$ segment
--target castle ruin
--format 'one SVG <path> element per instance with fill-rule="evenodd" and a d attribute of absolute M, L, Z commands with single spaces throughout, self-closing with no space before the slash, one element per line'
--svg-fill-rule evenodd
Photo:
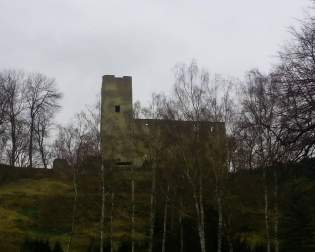
<path fill-rule="evenodd" d="M 116 165 L 122 166 L 129 165 L 141 166 L 148 155 L 148 147 L 144 140 L 152 139 L 153 135 L 160 138 L 158 142 L 166 148 L 172 145 L 172 132 L 181 132 L 189 138 L 189 134 L 196 128 L 195 122 L 189 121 L 176 121 L 157 119 L 140 119 L 134 118 L 133 113 L 132 88 L 132 76 L 115 77 L 114 75 L 104 75 L 102 80 L 101 111 L 101 132 L 103 159 L 114 161 Z M 198 122 L 199 131 L 205 141 L 205 136 L 210 133 L 225 138 L 225 124 L 221 122 Z"/>

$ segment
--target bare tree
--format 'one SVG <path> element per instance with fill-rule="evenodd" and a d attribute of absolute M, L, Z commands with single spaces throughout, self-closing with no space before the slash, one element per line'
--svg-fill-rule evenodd
<path fill-rule="evenodd" d="M 71 231 L 67 245 L 67 250 L 65 251 L 70 251 L 75 230 L 77 210 L 78 189 L 78 185 L 77 181 L 78 177 L 78 163 L 80 159 L 82 140 L 79 130 L 72 125 L 71 125 L 67 127 L 59 127 L 59 132 L 54 144 L 54 148 L 57 156 L 59 158 L 65 159 L 69 163 L 72 168 L 73 173 L 73 178 L 72 178 L 74 194 L 73 203 L 72 216 L 71 227 Z"/>
<path fill-rule="evenodd" d="M 101 189 L 102 194 L 101 205 L 101 209 L 100 226 L 100 252 L 103 252 L 104 236 L 104 229 L 105 211 L 105 203 L 106 199 L 105 186 L 105 178 L 104 163 L 102 159 L 101 166 L 101 184 L 102 182 Z M 112 243 L 111 246 L 112 248 Z"/>
<path fill-rule="evenodd" d="M 168 104 L 166 111 L 172 120 L 178 120 L 187 121 L 192 127 L 189 131 L 187 127 L 182 133 L 177 126 L 172 131 L 174 141 L 177 145 L 174 150 L 180 158 L 183 168 L 183 174 L 191 187 L 197 219 L 198 232 L 199 236 L 201 251 L 206 251 L 205 236 L 205 203 L 207 195 L 204 194 L 206 189 L 205 180 L 213 179 L 215 183 L 218 215 L 217 251 L 222 251 L 223 229 L 223 184 L 228 173 L 225 133 L 225 124 L 229 126 L 233 112 L 231 99 L 229 92 L 231 83 L 217 75 L 212 79 L 207 71 L 199 69 L 196 63 L 193 62 L 189 65 L 181 65 L 177 66 L 175 76 L 175 91 L 174 96 Z M 219 91 L 219 87 L 225 87 L 225 91 Z"/>
<path fill-rule="evenodd" d="M 77 219 L 77 215 L 78 187 L 78 173 L 80 164 L 87 155 L 100 156 L 100 152 L 99 148 L 100 144 L 99 142 L 94 142 L 95 136 L 93 138 L 93 130 L 91 130 L 90 120 L 87 120 L 88 116 L 83 112 L 76 115 L 74 122 L 67 127 L 59 127 L 58 137 L 55 141 L 54 146 L 55 152 L 55 156 L 59 158 L 66 159 L 72 168 L 74 197 L 73 201 L 72 218 L 71 231 L 68 242 L 67 247 L 67 251 L 71 251 L 72 242 L 75 232 Z"/>
<path fill-rule="evenodd" d="M 9 141 L 10 145 L 8 149 L 9 162 L 11 166 L 15 166 L 18 160 L 21 166 L 24 162 L 23 156 L 25 149 L 25 142 L 24 138 L 25 122 L 23 119 L 23 113 L 25 108 L 23 100 L 24 96 L 23 90 L 24 82 L 24 73 L 12 70 L 8 71 L 5 71 L 0 74 L 1 76 L 3 92 L 6 98 L 6 108 L 5 115 L 8 126 Z"/>
<path fill-rule="evenodd" d="M 46 140 L 49 136 L 49 130 L 52 123 L 52 119 L 53 117 L 54 116 L 47 112 L 42 111 L 44 112 L 40 113 L 39 113 L 34 123 L 34 139 L 36 140 L 38 152 L 39 152 L 40 158 L 45 169 L 46 168 L 47 168 L 51 154 L 47 144 Z"/>
<path fill-rule="evenodd" d="M 178 128 L 177 131 L 173 131 L 175 139 L 173 147 L 175 156 L 179 156 L 182 161 L 183 159 L 183 173 L 191 187 L 197 219 L 198 232 L 201 250 L 202 252 L 206 252 L 205 221 L 204 198 L 204 180 L 206 176 L 205 170 L 200 161 L 201 155 L 200 157 L 201 150 L 199 128 L 202 117 L 201 112 L 203 108 L 203 87 L 208 84 L 209 79 L 207 72 L 200 73 L 198 67 L 194 61 L 189 66 L 183 65 L 179 65 L 176 67 L 175 78 L 175 92 L 173 101 L 169 103 L 167 112 L 170 120 L 178 120 L 189 121 L 194 124 L 195 130 L 186 132 L 180 132 Z"/>
<path fill-rule="evenodd" d="M 163 226 L 162 243 L 162 247 L 161 252 L 165 252 L 166 247 L 165 243 L 166 244 L 167 226 L 168 215 L 169 199 L 169 193 L 170 187 L 168 184 L 167 187 L 165 194 L 164 210 L 163 219 Z"/>
<path fill-rule="evenodd" d="M 8 99 L 5 92 L 5 80 L 4 75 L 3 77 L 1 73 L 0 78 L 0 136 L 2 136 L 4 132 L 4 128 L 3 126 L 5 122 L 6 118 L 5 117 L 8 107 Z"/>
<path fill-rule="evenodd" d="M 248 138 L 249 134 L 253 144 L 250 150 L 252 158 L 252 162 L 254 167 L 262 169 L 264 192 L 264 210 L 266 241 L 266 246 L 267 252 L 271 252 L 271 227 L 270 229 L 271 218 L 270 211 L 271 213 L 270 198 L 271 190 L 269 187 L 270 182 L 268 181 L 267 174 L 268 168 L 272 167 L 273 171 L 274 181 L 273 187 L 274 193 L 274 237 L 275 251 L 279 251 L 278 230 L 278 224 L 279 220 L 278 213 L 278 192 L 277 165 L 280 162 L 285 162 L 287 159 L 288 148 L 283 145 L 281 139 L 286 132 L 277 114 L 279 97 L 277 95 L 276 85 L 274 85 L 272 76 L 266 76 L 255 70 L 254 70 L 249 73 L 245 89 L 243 90 L 242 111 L 242 125 L 244 132 L 244 136 Z"/>
<path fill-rule="evenodd" d="M 203 146 L 206 152 L 205 154 L 206 164 L 208 166 L 215 183 L 215 195 L 218 213 L 217 232 L 217 251 L 221 252 L 224 232 L 224 223 L 223 214 L 225 190 L 228 185 L 226 184 L 229 170 L 230 169 L 228 159 L 228 138 L 232 134 L 234 126 L 234 113 L 235 115 L 234 103 L 232 97 L 234 91 L 233 87 L 234 83 L 232 80 L 226 79 L 218 75 L 216 75 L 209 85 L 205 86 L 205 106 L 202 110 L 202 116 L 206 121 L 215 122 L 212 126 L 206 128 L 206 137 L 207 141 L 204 142 Z M 220 127 L 218 123 L 223 123 L 225 127 Z M 226 134 L 230 134 L 227 138 Z"/>
<path fill-rule="evenodd" d="M 89 138 L 91 143 L 95 143 L 91 146 L 93 154 L 101 160 L 100 172 L 101 180 L 101 202 L 100 225 L 100 252 L 103 252 L 104 248 L 104 239 L 105 235 L 104 228 L 105 216 L 106 198 L 107 194 L 106 189 L 106 183 L 105 178 L 106 174 L 106 170 L 112 172 L 112 163 L 108 161 L 106 163 L 103 159 L 102 153 L 103 153 L 101 142 L 100 126 L 101 122 L 101 105 L 99 96 L 95 105 L 87 108 L 85 112 L 81 113 L 82 117 L 84 120 L 89 132 Z M 110 217 L 110 243 L 111 251 L 113 251 L 113 218 L 114 198 L 114 194 L 112 189 L 110 200 L 111 204 Z"/>
<path fill-rule="evenodd" d="M 35 134 L 37 134 L 37 139 L 40 145 L 40 150 L 44 166 L 47 167 L 44 154 L 43 141 L 47 135 L 48 125 L 49 121 L 57 111 L 59 107 L 58 103 L 61 97 L 61 93 L 57 91 L 55 80 L 51 79 L 40 73 L 31 74 L 27 77 L 26 81 L 25 90 L 25 100 L 27 107 L 27 119 L 29 126 L 29 145 L 28 149 L 29 157 L 29 166 L 33 167 L 34 142 Z"/>
<path fill-rule="evenodd" d="M 309 16 L 303 21 L 301 21 L 298 28 L 291 27 L 291 40 L 279 51 L 280 63 L 273 73 L 273 81 L 277 87 L 279 103 L 279 115 L 281 118 L 282 127 L 286 129 L 286 134 L 283 134 L 281 139 L 284 145 L 290 147 L 291 159 L 294 160 L 312 156 L 315 150 L 315 111 L 314 107 L 315 101 L 315 80 L 314 76 L 315 66 L 315 23 L 314 16 Z"/>
<path fill-rule="evenodd" d="M 136 211 L 135 206 L 135 176 L 134 167 L 135 166 L 131 165 L 131 201 L 131 251 L 134 252 L 135 252 L 135 209 Z"/>
<path fill-rule="evenodd" d="M 100 132 L 101 116 L 101 106 L 100 99 L 101 98 L 97 97 L 97 102 L 93 106 L 89 106 L 83 111 L 78 115 L 80 117 L 83 124 L 87 142 L 85 143 L 88 147 L 89 151 L 84 154 L 87 155 L 91 155 L 95 157 L 99 160 L 101 160 L 100 168 L 101 184 L 101 202 L 100 225 L 100 252 L 103 252 L 104 248 L 105 235 L 104 228 L 105 218 L 105 214 L 107 191 L 105 178 L 108 172 L 112 173 L 112 166 L 113 164 L 109 161 L 105 162 L 102 155 L 103 151 L 101 147 L 101 136 Z M 110 200 L 111 204 L 110 217 L 110 239 L 111 251 L 113 251 L 113 240 L 112 236 L 113 230 L 113 219 L 114 197 L 114 193 L 112 190 Z"/>
<path fill-rule="evenodd" d="M 3 77 L 1 73 L 0 75 L 0 160 L 2 160 L 4 155 L 4 149 L 6 145 L 8 138 L 6 134 L 6 119 L 7 121 L 6 115 L 8 108 L 8 99 L 5 90 L 5 82 L 4 75 Z"/>
<path fill-rule="evenodd" d="M 149 119 L 146 125 L 146 134 L 136 135 L 133 137 L 137 142 L 141 142 L 145 146 L 146 152 L 140 155 L 145 155 L 145 164 L 151 171 L 151 180 L 150 203 L 150 216 L 149 233 L 149 237 L 148 252 L 152 252 L 153 250 L 154 236 L 156 215 L 157 187 L 157 174 L 160 169 L 162 161 L 162 153 L 164 149 L 162 136 L 159 133 L 157 123 L 150 119 L 157 120 L 161 119 L 163 115 L 162 111 L 164 108 L 166 101 L 166 96 L 159 94 L 153 94 L 151 102 L 148 107 L 142 107 L 140 103 L 136 102 L 133 109 L 134 113 L 134 118 L 138 119 L 143 118 Z"/>

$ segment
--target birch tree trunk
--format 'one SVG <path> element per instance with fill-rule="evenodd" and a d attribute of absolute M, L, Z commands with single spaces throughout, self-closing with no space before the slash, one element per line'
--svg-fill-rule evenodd
<path fill-rule="evenodd" d="M 206 252 L 205 239 L 205 221 L 204 212 L 203 195 L 203 186 L 202 177 L 200 173 L 199 178 L 199 199 L 200 217 L 200 236 L 201 248 L 201 252 Z"/>
<path fill-rule="evenodd" d="M 39 149 L 43 165 L 46 170 L 47 168 L 47 158 L 45 154 L 45 150 L 43 140 L 39 143 Z"/>
<path fill-rule="evenodd" d="M 269 220 L 269 203 L 267 179 L 266 172 L 266 168 L 264 167 L 263 175 L 264 183 L 264 208 L 265 224 L 266 240 L 267 242 L 266 251 L 269 252 L 271 251 L 270 237 Z"/>
<path fill-rule="evenodd" d="M 113 252 L 113 218 L 114 202 L 114 194 L 112 191 L 111 196 L 111 208 L 110 223 L 110 251 Z"/>
<path fill-rule="evenodd" d="M 163 228 L 162 243 L 162 247 L 161 252 L 165 252 L 166 235 L 167 231 L 167 226 L 168 210 L 168 203 L 169 199 L 168 196 L 169 190 L 169 186 L 167 186 L 167 190 L 165 198 L 164 214 L 163 221 Z"/>
<path fill-rule="evenodd" d="M 201 252 L 206 252 L 205 239 L 204 221 L 204 219 L 203 215 L 205 214 L 200 213 L 198 229 L 199 235 L 200 240 Z M 202 206 L 200 206 L 201 209 L 200 210 L 204 207 Z"/>
<path fill-rule="evenodd" d="M 104 228 L 105 210 L 105 196 L 106 198 L 105 191 L 105 177 L 104 164 L 102 160 L 101 167 L 101 190 L 102 194 L 101 209 L 100 229 L 100 252 L 103 252 L 104 238 Z"/>
<path fill-rule="evenodd" d="M 10 166 L 13 167 L 15 166 L 15 164 L 17 157 L 17 144 L 16 127 L 16 120 L 15 116 L 10 117 L 11 129 L 10 135 L 11 135 L 12 146 L 10 156 Z"/>
<path fill-rule="evenodd" d="M 201 252 L 206 252 L 205 239 L 205 231 L 204 214 L 203 195 L 203 187 L 201 175 L 199 177 L 199 189 L 197 193 L 195 186 L 192 183 L 193 189 L 193 194 L 197 216 L 198 232 L 200 242 Z"/>
<path fill-rule="evenodd" d="M 274 208 L 274 215 L 275 213 L 274 222 L 274 234 L 275 238 L 274 249 L 275 252 L 279 252 L 279 246 L 278 233 L 279 217 L 278 212 L 279 214 L 278 207 L 278 175 L 276 170 L 274 168 L 274 201 L 275 199 Z"/>
<path fill-rule="evenodd" d="M 152 252 L 153 250 L 153 241 L 155 225 L 155 211 L 156 211 L 155 207 L 156 187 L 156 165 L 154 164 L 152 164 L 152 182 L 151 186 L 150 205 L 150 226 L 149 237 L 149 241 L 148 252 Z"/>
<path fill-rule="evenodd" d="M 227 216 L 227 218 L 225 222 L 223 222 L 223 225 L 226 224 L 225 228 L 226 232 L 226 238 L 228 246 L 228 250 L 229 252 L 233 252 L 234 251 L 232 235 L 231 228 L 232 224 L 231 223 L 231 216 Z"/>
<path fill-rule="evenodd" d="M 233 252 L 234 251 L 232 242 L 229 240 L 228 241 L 229 252 Z"/>
<path fill-rule="evenodd" d="M 132 207 L 131 220 L 132 227 L 131 228 L 131 251 L 134 252 L 135 252 L 135 245 L 134 241 L 135 235 L 135 189 L 134 172 L 134 168 L 135 167 L 131 166 L 131 174 L 132 172 L 131 178 L 132 176 L 131 183 L 131 203 Z"/>
<path fill-rule="evenodd" d="M 221 190 L 219 187 L 217 190 L 217 196 L 218 214 L 218 223 L 217 240 L 217 252 L 221 252 L 222 248 L 222 244 L 223 226 L 223 220 L 222 205 Z"/>
<path fill-rule="evenodd" d="M 29 167 L 32 168 L 33 168 L 33 143 L 34 127 L 34 116 L 32 114 L 33 111 L 31 109 L 31 118 L 30 129 L 29 146 Z"/>
<path fill-rule="evenodd" d="M 181 198 L 180 203 L 180 212 L 179 217 L 180 233 L 180 252 L 183 252 L 184 250 L 184 239 L 183 235 L 184 237 L 183 223 L 183 219 L 182 212 L 181 212 L 183 208 L 183 203 Z"/>
<path fill-rule="evenodd" d="M 68 252 L 72 249 L 71 248 L 73 237 L 75 230 L 76 221 L 77 203 L 78 194 L 77 181 L 77 168 L 75 164 L 73 167 L 73 181 L 74 197 L 73 201 L 72 218 L 71 231 L 70 236 L 68 242 L 66 251 Z"/>

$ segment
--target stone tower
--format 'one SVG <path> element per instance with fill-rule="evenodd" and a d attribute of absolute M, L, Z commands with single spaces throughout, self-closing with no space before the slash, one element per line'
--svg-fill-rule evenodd
<path fill-rule="evenodd" d="M 130 76 L 116 77 L 113 75 L 104 75 L 102 81 L 101 110 L 101 135 L 103 156 L 104 160 L 111 160 L 120 165 L 129 165 L 132 161 L 131 153 L 132 145 L 130 134 L 131 125 L 133 117 L 132 104 L 132 79 Z"/>

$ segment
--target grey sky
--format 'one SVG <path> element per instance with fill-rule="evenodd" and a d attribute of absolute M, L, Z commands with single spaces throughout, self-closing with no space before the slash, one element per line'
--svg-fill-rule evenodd
<path fill-rule="evenodd" d="M 246 71 L 257 67 L 266 72 L 275 61 L 275 55 L 280 46 L 288 38 L 287 27 L 296 23 L 296 18 L 302 18 L 306 9 L 310 4 L 310 0 L 155 0 L 0 0 L 0 69 L 16 68 L 31 71 L 41 72 L 56 79 L 64 97 L 62 103 L 63 108 L 57 118 L 60 123 L 68 121 L 73 114 L 83 109 L 85 104 L 91 104 L 100 92 L 102 74 L 129 75 L 133 76 L 134 100 L 149 101 L 152 92 L 164 91 L 168 92 L 173 83 L 172 68 L 177 62 L 188 62 L 193 58 L 212 73 L 242 77 Z"/>

